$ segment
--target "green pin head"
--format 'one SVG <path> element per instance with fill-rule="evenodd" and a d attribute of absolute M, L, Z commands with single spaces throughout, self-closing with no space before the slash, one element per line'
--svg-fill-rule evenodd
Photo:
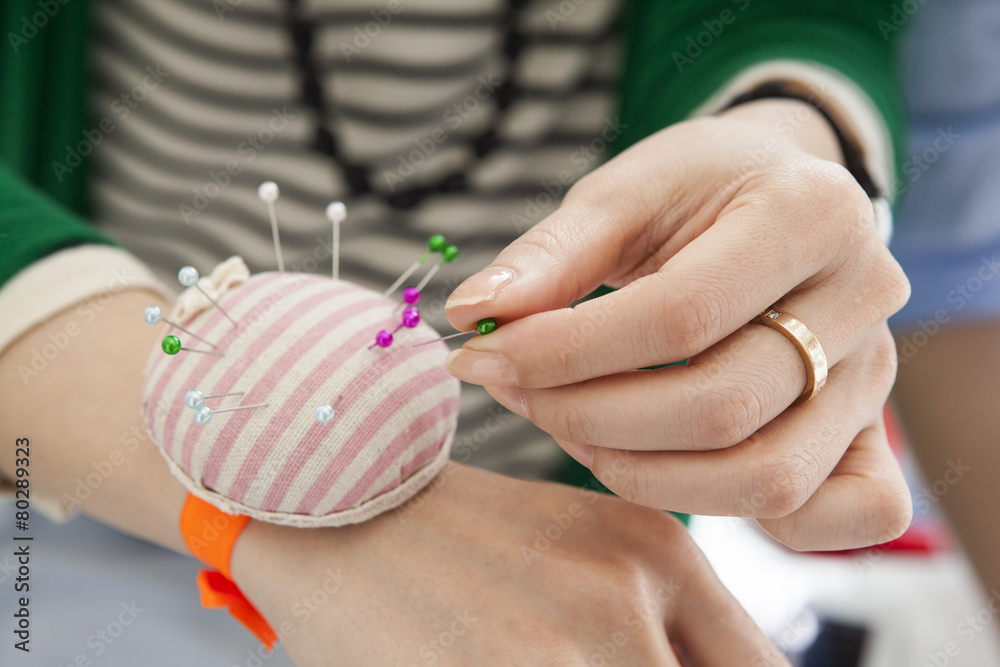
<path fill-rule="evenodd" d="M 449 263 L 454 262 L 457 258 L 459 254 L 459 248 L 455 245 L 448 245 L 443 249 L 442 253 L 442 257 L 443 261 Z"/>
<path fill-rule="evenodd" d="M 485 335 L 491 333 L 496 330 L 497 324 L 494 318 L 484 318 L 477 323 L 477 332 L 481 335 Z"/>
<path fill-rule="evenodd" d="M 162 340 L 161 347 L 164 352 L 169 355 L 175 355 L 181 350 L 181 342 L 176 336 L 168 335 Z"/>
<path fill-rule="evenodd" d="M 435 252 L 442 252 L 446 247 L 446 240 L 444 235 L 440 234 L 436 234 L 429 237 L 428 244 L 430 251 Z"/>

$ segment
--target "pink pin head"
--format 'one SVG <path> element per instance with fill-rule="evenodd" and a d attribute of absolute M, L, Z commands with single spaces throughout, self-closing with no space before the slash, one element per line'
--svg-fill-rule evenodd
<path fill-rule="evenodd" d="M 403 294 L 402 294 L 404 302 L 411 305 L 416 304 L 420 301 L 421 296 L 419 291 L 414 287 L 411 286 L 404 289 Z"/>
<path fill-rule="evenodd" d="M 402 324 L 408 328 L 415 328 L 420 322 L 420 316 L 418 308 L 411 306 L 406 308 L 405 308 L 402 314 Z"/>
<path fill-rule="evenodd" d="M 386 348 L 392 345 L 393 341 L 393 336 L 391 332 L 387 330 L 382 330 L 377 333 L 376 338 L 376 345 L 382 348 Z"/>

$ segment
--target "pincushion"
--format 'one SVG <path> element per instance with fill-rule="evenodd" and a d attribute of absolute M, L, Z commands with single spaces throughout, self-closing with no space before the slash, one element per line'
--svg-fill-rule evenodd
<path fill-rule="evenodd" d="M 202 292 L 191 286 L 178 299 L 169 317 L 184 347 L 176 356 L 155 349 L 146 367 L 142 409 L 147 429 L 174 473 L 192 493 L 224 511 L 275 523 L 305 527 L 334 526 L 360 522 L 405 502 L 427 484 L 446 462 L 457 423 L 459 384 L 441 365 L 448 348 L 441 342 L 416 347 L 412 344 L 435 339 L 438 334 L 423 322 L 401 330 L 390 347 L 373 346 L 377 331 L 399 327 L 403 304 L 346 281 L 290 272 L 250 275 L 240 258 L 231 258 L 197 284 L 222 308 L 215 308 Z M 195 411 L 184 402 L 191 389 L 204 394 L 204 405 L 218 412 L 203 424 L 195 423 Z"/>

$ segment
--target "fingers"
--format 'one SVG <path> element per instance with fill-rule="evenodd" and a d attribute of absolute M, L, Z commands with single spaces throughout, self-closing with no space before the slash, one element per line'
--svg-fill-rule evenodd
<path fill-rule="evenodd" d="M 859 254 L 834 247 L 841 233 L 833 233 L 828 223 L 808 230 L 802 220 L 811 221 L 804 191 L 791 198 L 784 190 L 783 205 L 760 197 L 737 198 L 717 223 L 674 255 L 659 272 L 638 279 L 614 293 L 565 309 L 536 314 L 506 324 L 490 335 L 474 338 L 448 359 L 449 372 L 468 382 L 537 388 L 557 386 L 623 371 L 677 361 L 698 354 L 750 321 L 755 315 L 803 283 L 820 284 L 847 258 Z M 868 311 L 888 312 L 897 307 L 898 297 L 876 297 L 877 290 L 864 285 L 857 293 Z M 858 214 L 852 204 L 840 206 L 839 218 Z M 841 224 L 858 226 L 857 220 L 843 220 Z M 805 190 L 808 178 L 796 185 Z M 844 303 L 842 292 L 834 303 Z M 864 253 L 875 252 L 866 243 Z M 864 278 L 859 268 L 854 278 Z"/>
<path fill-rule="evenodd" d="M 471 330 L 479 319 L 490 316 L 504 323 L 537 313 L 565 307 L 593 291 L 599 285 L 624 274 L 647 259 L 653 230 L 668 238 L 682 220 L 692 217 L 713 190 L 714 182 L 723 177 L 730 154 L 714 165 L 715 156 L 699 149 L 698 161 L 682 158 L 693 149 L 690 129 L 668 128 L 630 148 L 576 183 L 567 193 L 559 209 L 501 252 L 491 265 L 468 279 L 456 289 L 447 303 L 448 320 L 459 330 Z M 650 181 L 659 185 L 654 188 L 647 187 Z M 714 218 L 715 208 L 707 212 Z"/>
<path fill-rule="evenodd" d="M 696 667 L 722 665 L 744 665 L 756 667 L 779 667 L 789 665 L 787 659 L 756 625 L 747 613 L 723 585 L 707 563 L 696 576 L 688 580 L 681 603 L 667 631 L 672 640 L 678 644 L 685 665 Z M 699 553 L 697 558 L 704 559 Z"/>
<path fill-rule="evenodd" d="M 639 452 L 593 447 L 590 468 L 596 477 L 618 495 L 641 504 L 688 513 L 773 518 L 788 516 L 806 504 L 837 464 L 858 433 L 879 419 L 880 411 L 893 381 L 895 362 L 890 341 L 880 337 L 833 368 L 826 388 L 813 399 L 777 417 L 741 443 L 726 449 L 701 452 Z"/>
<path fill-rule="evenodd" d="M 757 520 L 763 528 L 780 541 L 798 550 L 835 550 L 865 547 L 890 541 L 903 534 L 912 519 L 912 500 L 902 472 L 887 442 L 884 423 L 880 420 L 859 434 L 829 477 L 801 508 L 782 518 Z"/>
<path fill-rule="evenodd" d="M 621 373 L 555 388 L 522 390 L 515 387 L 487 386 L 491 394 L 505 407 L 528 418 L 558 439 L 585 445 L 641 451 L 722 449 L 742 441 L 783 411 L 800 395 L 805 381 L 805 365 L 797 349 L 780 333 L 753 323 L 742 328 L 685 365 L 656 370 Z M 859 337 L 818 330 L 820 342 L 834 341 L 827 354 L 830 365 L 839 363 L 851 345 L 858 345 Z M 819 287 L 809 303 L 791 304 L 804 320 L 826 321 L 820 312 L 828 286 Z M 883 346 L 889 343 L 883 326 L 878 331 L 860 320 L 850 321 L 850 312 L 839 325 L 847 329 L 866 324 L 872 333 L 859 339 L 872 341 L 875 336 L 883 336 Z M 872 397 L 873 403 L 883 401 L 876 388 L 868 386 L 857 390 Z M 893 367 L 885 367 L 886 380 L 891 382 Z"/>
<path fill-rule="evenodd" d="M 634 244 L 635 238 L 645 221 L 637 217 L 626 220 L 615 217 L 616 209 L 595 209 L 567 204 L 504 249 L 492 264 L 465 281 L 450 296 L 446 307 L 449 320 L 458 330 L 471 330 L 479 319 L 490 317 L 506 322 L 528 315 L 566 306 L 595 290 L 615 267 Z"/>

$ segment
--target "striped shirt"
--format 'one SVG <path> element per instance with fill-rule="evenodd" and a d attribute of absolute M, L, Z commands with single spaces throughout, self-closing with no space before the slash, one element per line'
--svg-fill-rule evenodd
<path fill-rule="evenodd" d="M 444 268 L 424 291 L 420 314 L 441 333 L 451 332 L 442 310 L 447 296 L 463 278 L 490 262 L 506 244 L 554 209 L 564 188 L 559 175 L 577 178 L 603 161 L 607 148 L 597 137 L 615 123 L 612 92 L 617 72 L 616 2 L 539 0 L 520 13 L 519 29 L 528 39 L 512 74 L 519 91 L 509 108 L 498 113 L 493 96 L 508 67 L 501 49 L 505 34 L 497 20 L 505 6 L 497 0 L 351 0 L 304 2 L 298 11 L 315 25 L 313 50 L 328 113 L 322 120 L 303 102 L 301 73 L 286 16 L 289 4 L 280 0 L 97 0 L 92 91 L 94 126 L 102 128 L 92 170 L 95 224 L 118 239 L 171 285 L 180 266 L 192 264 L 204 274 L 225 258 L 239 253 L 254 272 L 277 268 L 266 211 L 255 193 L 260 182 L 273 179 L 282 187 L 277 209 L 286 270 L 329 273 L 331 232 L 322 210 L 332 200 L 344 200 L 349 211 L 342 233 L 341 277 L 381 291 L 424 251 L 428 235 L 440 232 L 463 250 L 459 261 Z M 560 459 L 554 441 L 528 422 L 502 409 L 480 388 L 466 385 L 453 457 L 522 477 L 546 476 Z M 467 191 L 429 197 L 413 210 L 399 211 L 373 195 L 351 197 L 341 167 L 312 147 L 319 121 L 329 127 L 352 162 L 371 166 L 371 186 L 384 193 L 436 181 L 460 168 L 471 186 Z M 489 127 L 494 118 L 502 144 L 478 160 L 470 141 Z"/>

